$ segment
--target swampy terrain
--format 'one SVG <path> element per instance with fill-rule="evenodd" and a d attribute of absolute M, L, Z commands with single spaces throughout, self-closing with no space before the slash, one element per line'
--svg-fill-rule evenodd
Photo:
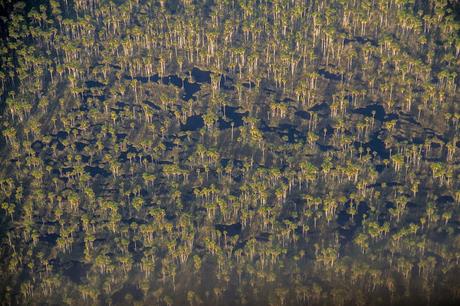
<path fill-rule="evenodd" d="M 454 0 L 194 0 L 0 0 L 0 14 L 0 305 L 351 305 L 460 305 L 460 97 L 458 88 L 460 67 L 460 5 Z"/>

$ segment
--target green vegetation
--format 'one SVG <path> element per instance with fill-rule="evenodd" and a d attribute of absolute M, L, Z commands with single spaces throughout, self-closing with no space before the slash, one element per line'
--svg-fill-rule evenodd
<path fill-rule="evenodd" d="M 0 32 L 2 36 L 0 51 L 1 126 L 0 151 L 0 305 L 411 305 L 453 305 L 460 300 L 460 97 L 458 87 L 460 60 L 460 7 L 456 1 L 440 0 L 77 0 L 24 1 L 1 0 Z"/>

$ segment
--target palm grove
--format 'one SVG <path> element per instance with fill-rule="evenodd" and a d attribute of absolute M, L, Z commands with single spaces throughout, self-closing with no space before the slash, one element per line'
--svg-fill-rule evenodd
<path fill-rule="evenodd" d="M 458 81 L 460 44 L 456 1 L 388 0 L 221 0 L 83 0 L 19 1 L 2 0 L 0 64 L 1 108 L 0 228 L 1 250 L 0 296 L 2 305 L 30 304 L 201 305 L 401 305 L 410 303 L 443 305 L 460 299 L 459 264 L 460 257 L 459 102 Z"/>

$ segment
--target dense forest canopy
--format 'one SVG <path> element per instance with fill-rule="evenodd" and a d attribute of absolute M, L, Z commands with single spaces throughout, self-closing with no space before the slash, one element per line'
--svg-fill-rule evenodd
<path fill-rule="evenodd" d="M 460 4 L 453 0 L 53 0 L 27 1 L 0 0 L 0 117 L 0 305 L 431 305 L 460 304 L 460 99 L 458 86 L 460 68 Z"/>

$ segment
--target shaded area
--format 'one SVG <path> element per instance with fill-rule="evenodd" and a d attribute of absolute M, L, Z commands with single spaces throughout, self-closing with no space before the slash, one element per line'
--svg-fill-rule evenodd
<path fill-rule="evenodd" d="M 382 105 L 378 104 L 370 104 L 363 108 L 358 108 L 353 110 L 353 113 L 360 114 L 369 117 L 373 117 L 378 120 L 380 121 L 384 121 L 386 113 Z"/>
<path fill-rule="evenodd" d="M 181 97 L 186 101 L 187 101 L 191 99 L 197 99 L 193 95 L 200 90 L 201 86 L 199 84 L 195 83 L 190 83 L 187 78 L 186 78 L 184 82 L 184 95 Z"/>
<path fill-rule="evenodd" d="M 94 177 L 99 174 L 100 175 L 104 177 L 106 177 L 110 176 L 111 173 L 102 168 L 98 167 L 86 166 L 85 165 L 84 170 L 88 173 L 93 177 Z"/>
<path fill-rule="evenodd" d="M 247 116 L 249 112 L 246 112 L 242 113 L 237 111 L 241 108 L 238 107 L 226 106 L 222 107 L 222 109 L 224 115 L 226 116 L 219 118 L 218 122 L 218 126 L 220 130 L 224 129 L 231 128 L 233 122 L 233 127 L 239 127 L 243 125 L 244 123 L 243 118 Z"/>
<path fill-rule="evenodd" d="M 342 80 L 343 76 L 338 74 L 332 73 L 324 69 L 319 69 L 318 72 L 320 75 L 327 79 L 331 80 L 338 81 Z"/>
<path fill-rule="evenodd" d="M 72 261 L 64 267 L 63 275 L 69 277 L 69 279 L 75 283 L 82 283 L 82 281 L 86 278 L 86 274 L 89 269 L 92 265 L 81 263 L 83 262 L 76 261 Z"/>
<path fill-rule="evenodd" d="M 211 72 L 209 71 L 200 70 L 199 68 L 194 67 L 191 72 L 191 74 L 195 82 L 202 83 L 211 83 Z"/>
<path fill-rule="evenodd" d="M 378 138 L 378 135 L 374 135 L 369 142 L 365 143 L 363 146 L 366 150 L 366 148 L 370 148 L 371 152 L 376 152 L 379 157 L 383 159 L 388 159 L 390 155 L 388 150 L 386 149 L 385 144 L 383 141 Z"/>
<path fill-rule="evenodd" d="M 242 227 L 241 223 L 237 223 L 228 225 L 222 224 L 216 224 L 215 227 L 218 230 L 222 233 L 226 232 L 228 236 L 231 236 L 238 235 L 241 233 Z"/>
<path fill-rule="evenodd" d="M 106 86 L 102 83 L 97 81 L 91 80 L 87 81 L 86 80 L 85 85 L 89 88 L 98 88 Z"/>
<path fill-rule="evenodd" d="M 295 115 L 303 119 L 309 120 L 311 117 L 309 112 L 303 111 L 299 110 L 301 111 L 297 111 L 296 110 Z"/>
<path fill-rule="evenodd" d="M 347 213 L 347 210 L 350 206 L 350 202 L 347 202 L 344 208 L 338 214 L 337 218 L 337 222 L 339 226 L 338 230 L 341 238 L 341 244 L 346 245 L 344 244 L 351 243 L 353 240 L 354 236 L 358 229 L 362 226 L 362 222 L 365 214 L 369 211 L 369 207 L 367 203 L 362 201 L 357 205 L 356 214 L 352 219 L 351 215 Z"/>
<path fill-rule="evenodd" d="M 203 127 L 204 127 L 204 121 L 201 115 L 194 115 L 187 118 L 186 124 L 182 125 L 181 126 L 181 130 L 184 131 L 194 131 L 198 130 Z"/>

